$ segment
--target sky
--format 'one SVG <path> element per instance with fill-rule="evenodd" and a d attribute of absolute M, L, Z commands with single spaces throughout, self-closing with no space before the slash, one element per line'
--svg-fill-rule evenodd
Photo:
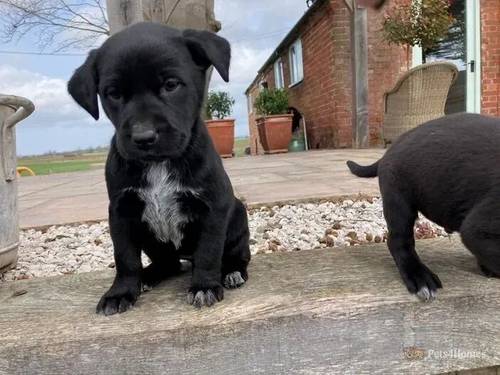
<path fill-rule="evenodd" d="M 71 99 L 66 90 L 66 84 L 73 71 L 83 63 L 87 50 L 70 50 L 65 53 L 81 54 L 81 56 L 55 56 L 17 55 L 0 52 L 0 93 L 23 96 L 32 100 L 36 107 L 35 113 L 17 126 L 17 155 L 35 155 L 50 152 L 70 151 L 107 145 L 113 133 L 113 127 L 106 118 L 95 121 Z M 240 137 L 248 135 L 247 103 L 244 92 L 256 76 L 258 70 L 276 47 L 307 9 L 305 0 L 215 0 L 215 16 L 222 24 L 222 29 L 219 34 L 229 40 L 232 46 L 232 59 L 230 73 L 230 83 L 225 83 L 215 71 L 211 83 L 211 89 L 226 91 L 236 100 L 232 115 L 236 120 L 236 136 Z M 40 51 L 35 42 L 37 35 L 28 35 L 16 43 L 0 43 L 0 51 Z"/>

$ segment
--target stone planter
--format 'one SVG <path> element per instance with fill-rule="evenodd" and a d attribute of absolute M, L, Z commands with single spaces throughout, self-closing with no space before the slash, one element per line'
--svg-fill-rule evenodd
<path fill-rule="evenodd" d="M 17 261 L 17 254 L 19 242 L 19 231 L 17 201 L 16 158 L 15 125 L 22 120 L 30 115 L 34 110 L 34 106 L 32 102 L 24 98 L 12 96 L 0 95 L 0 272 L 4 271 L 15 266 Z"/>
<path fill-rule="evenodd" d="M 233 156 L 234 140 L 234 133 L 235 119 L 225 119 L 223 120 L 209 120 L 205 121 L 208 131 L 211 137 L 217 151 L 221 157 L 225 158 L 229 158 Z"/>
<path fill-rule="evenodd" d="M 266 154 L 284 153 L 288 152 L 288 147 L 292 137 L 292 123 L 293 115 L 284 114 L 286 115 L 279 115 L 260 117 L 256 119 L 260 140 Z"/>

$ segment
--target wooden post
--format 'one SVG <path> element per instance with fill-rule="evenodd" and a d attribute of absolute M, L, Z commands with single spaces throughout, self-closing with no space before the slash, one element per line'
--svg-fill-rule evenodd
<path fill-rule="evenodd" d="M 128 26 L 138 22 L 147 21 L 155 22 L 182 29 L 188 28 L 218 32 L 221 28 L 220 22 L 215 19 L 214 10 L 214 0 L 116 0 L 107 0 L 107 9 L 111 35 L 118 32 Z M 204 103 L 206 103 L 209 85 L 214 68 L 210 68 L 207 73 Z M 202 110 L 202 116 L 205 116 L 205 110 Z"/>
<path fill-rule="evenodd" d="M 368 102 L 368 53 L 367 30 L 367 10 L 359 7 L 353 1 L 351 9 L 352 19 L 351 23 L 352 33 L 352 60 L 353 82 L 353 147 L 358 148 L 365 148 L 369 146 Z"/>
<path fill-rule="evenodd" d="M 210 30 L 216 32 L 220 30 L 220 23 L 215 20 L 214 11 L 214 0 L 133 0 L 107 0 L 107 8 L 110 27 L 112 35 L 125 27 L 137 22 L 146 21 L 156 22 L 179 28 L 191 28 L 203 30 Z"/>

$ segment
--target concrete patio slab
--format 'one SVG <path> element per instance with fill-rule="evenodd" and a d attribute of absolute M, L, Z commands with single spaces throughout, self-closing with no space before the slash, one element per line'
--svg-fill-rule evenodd
<path fill-rule="evenodd" d="M 237 158 L 224 160 L 224 164 L 233 184 L 236 194 L 251 206 L 264 205 L 292 201 L 305 201 L 314 199 L 329 198 L 334 199 L 345 196 L 354 196 L 360 194 L 372 196 L 379 195 L 377 179 L 363 180 L 351 175 L 345 165 L 346 160 L 352 159 L 364 164 L 369 164 L 380 158 L 385 151 L 380 149 L 366 150 L 328 150 L 286 154 Z M 19 187 L 20 225 L 24 228 L 103 220 L 107 219 L 108 200 L 105 185 L 103 168 L 93 171 L 20 178 Z"/>

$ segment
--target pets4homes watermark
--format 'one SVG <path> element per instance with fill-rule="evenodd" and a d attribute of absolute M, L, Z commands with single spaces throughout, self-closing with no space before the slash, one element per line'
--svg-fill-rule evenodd
<path fill-rule="evenodd" d="M 446 350 L 436 350 L 432 349 L 428 350 L 422 348 L 416 347 L 406 347 L 403 351 L 404 357 L 409 360 L 421 360 L 426 359 L 443 360 L 456 359 L 454 360 L 480 359 L 484 359 L 488 357 L 487 353 L 480 351 L 474 351 L 464 350 L 457 348 Z"/>

